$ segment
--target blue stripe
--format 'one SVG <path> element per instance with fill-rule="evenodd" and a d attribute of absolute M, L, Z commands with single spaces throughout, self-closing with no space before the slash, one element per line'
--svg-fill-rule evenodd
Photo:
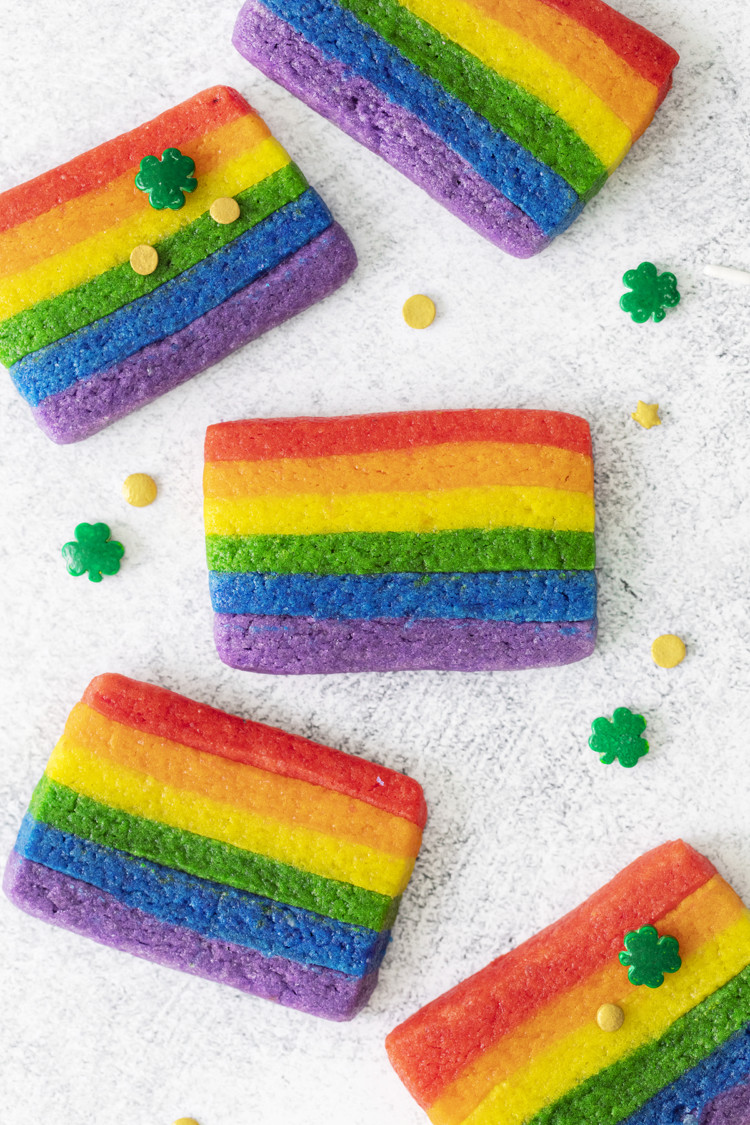
<path fill-rule="evenodd" d="M 400 573 L 365 575 L 340 575 L 210 572 L 210 590 L 214 610 L 218 613 L 299 616 L 326 619 L 432 618 L 439 619 L 473 619 L 521 622 L 585 621 L 596 616 L 596 578 L 591 571 L 554 571 L 550 570 L 471 573 Z"/>
<path fill-rule="evenodd" d="M 750 1023 L 733 1035 L 704 1060 L 688 1070 L 678 1079 L 667 1086 L 633 1114 L 626 1118 L 622 1125 L 682 1125 L 686 1123 L 697 1125 L 703 1109 L 720 1094 L 750 1079 Z"/>
<path fill-rule="evenodd" d="M 332 219 L 327 207 L 311 188 L 227 245 L 152 292 L 60 340 L 23 358 L 10 369 L 19 393 L 34 407 L 45 398 L 120 362 L 145 347 L 180 331 L 303 247 L 331 225 Z"/>
<path fill-rule="evenodd" d="M 482 177 L 534 220 L 547 235 L 559 235 L 583 210 L 583 203 L 570 185 L 559 175 L 445 89 L 440 83 L 426 75 L 371 28 L 332 0 L 318 0 L 314 7 L 305 0 L 263 0 L 264 6 L 287 23 L 327 56 L 337 60 L 374 85 L 390 99 L 422 120 L 430 130 L 467 161 Z"/>
<path fill-rule="evenodd" d="M 296 962 L 327 967 L 359 978 L 379 967 L 389 942 L 389 931 L 379 933 L 360 926 L 340 922 L 318 914 L 197 877 L 92 842 L 37 821 L 25 815 L 15 848 L 23 857 L 86 882 L 110 894 L 128 906 L 145 912 L 165 923 L 187 927 L 206 937 L 245 946 L 268 956 L 280 956 Z"/>

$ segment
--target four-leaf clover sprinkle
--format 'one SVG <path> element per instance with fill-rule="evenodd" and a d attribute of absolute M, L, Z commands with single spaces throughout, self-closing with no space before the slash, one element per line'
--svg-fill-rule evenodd
<path fill-rule="evenodd" d="M 176 148 L 167 148 L 160 159 L 154 155 L 147 155 L 141 160 L 140 169 L 135 178 L 135 184 L 138 189 L 148 193 L 150 205 L 156 209 L 169 208 L 175 210 L 182 208 L 185 202 L 184 192 L 193 192 L 197 186 L 197 180 L 191 176 L 196 166 L 193 159 L 183 154 Z"/>
<path fill-rule="evenodd" d="M 657 930 L 651 925 L 644 925 L 637 930 L 627 933 L 624 938 L 625 950 L 619 953 L 619 960 L 622 965 L 628 967 L 628 978 L 631 984 L 637 986 L 644 985 L 650 988 L 658 988 L 664 983 L 664 973 L 674 973 L 681 968 L 678 939 L 667 935 L 659 937 Z"/>
<path fill-rule="evenodd" d="M 678 305 L 680 296 L 675 275 L 668 272 L 659 274 L 655 266 L 649 262 L 643 262 L 634 270 L 627 271 L 623 277 L 623 283 L 633 291 L 623 295 L 620 300 L 620 307 L 631 316 L 636 323 L 644 323 L 651 317 L 658 323 L 666 317 L 666 309 Z"/>
<path fill-rule="evenodd" d="M 110 540 L 110 528 L 104 523 L 89 524 L 81 523 L 74 529 L 75 540 L 65 544 L 61 550 L 69 573 L 75 576 L 80 576 L 87 572 L 90 581 L 101 582 L 103 574 L 113 575 L 118 572 L 125 547 L 119 542 Z"/>
<path fill-rule="evenodd" d="M 646 728 L 646 722 L 642 715 L 635 714 L 627 708 L 621 707 L 614 711 L 612 721 L 604 717 L 597 718 L 591 724 L 593 733 L 589 739 L 589 747 L 601 756 L 600 760 L 604 764 L 610 764 L 616 759 L 626 768 L 633 768 L 640 758 L 648 752 L 649 744 L 641 735 Z"/>

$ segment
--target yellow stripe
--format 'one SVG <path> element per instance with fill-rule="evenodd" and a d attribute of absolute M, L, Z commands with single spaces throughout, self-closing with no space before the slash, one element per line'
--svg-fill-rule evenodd
<path fill-rule="evenodd" d="M 527 39 L 485 16 L 473 6 L 460 0 L 398 0 L 404 7 L 436 28 L 441 34 L 464 48 L 497 73 L 515 82 L 540 99 L 563 119 L 597 155 L 610 172 L 621 162 L 632 144 L 632 132 L 592 90 Z"/>
<path fill-rule="evenodd" d="M 591 1022 L 534 1059 L 532 1063 L 507 1081 L 499 1083 L 466 1120 L 463 1125 L 521 1125 L 541 1110 L 587 1079 L 665 1033 L 674 1022 L 724 985 L 750 963 L 750 913 L 745 909 L 739 919 L 685 960 L 677 973 L 666 976 L 664 984 L 655 991 L 641 986 L 619 1001 L 625 1013 L 624 1025 L 617 1033 L 603 1034 L 596 1024 L 593 1011 Z"/>
<path fill-rule="evenodd" d="M 225 535 L 278 534 L 311 534 L 356 531 L 400 531 L 427 532 L 466 528 L 496 528 L 510 526 L 590 532 L 594 530 L 594 500 L 589 494 L 554 489 L 510 486 L 488 486 L 439 491 L 321 495 L 265 496 L 228 500 L 207 499 L 204 504 L 206 532 Z"/>
<path fill-rule="evenodd" d="M 199 179 L 197 189 L 186 197 L 186 204 L 179 210 L 155 210 L 146 204 L 141 212 L 124 224 L 94 235 L 78 243 L 68 250 L 42 261 L 25 271 L 0 283 L 0 320 L 8 318 L 23 310 L 75 287 L 128 260 L 131 251 L 136 244 L 156 242 L 184 227 L 205 213 L 218 196 L 233 196 L 264 179 L 290 162 L 288 155 L 275 139 L 269 138 L 239 157 L 228 161 Z"/>
<path fill-rule="evenodd" d="M 160 783 L 154 778 L 98 759 L 81 751 L 63 735 L 51 756 L 45 772 L 49 777 L 85 796 L 129 813 L 263 855 L 324 877 L 345 882 L 392 897 L 401 893 L 407 884 L 414 865 L 414 859 L 397 857 L 302 827 L 291 826 Z"/>

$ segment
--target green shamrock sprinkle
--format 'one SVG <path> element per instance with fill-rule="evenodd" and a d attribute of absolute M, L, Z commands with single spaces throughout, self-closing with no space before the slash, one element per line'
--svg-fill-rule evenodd
<path fill-rule="evenodd" d="M 135 178 L 135 184 L 138 189 L 148 193 L 150 205 L 156 209 L 169 208 L 175 210 L 182 208 L 185 202 L 184 192 L 193 192 L 197 186 L 197 180 L 191 176 L 196 166 L 193 159 L 180 153 L 177 148 L 167 148 L 160 159 L 153 155 L 148 155 L 141 160 L 140 169 Z"/>
<path fill-rule="evenodd" d="M 67 543 L 61 549 L 69 574 L 76 576 L 80 576 L 87 572 L 90 581 L 101 582 L 103 574 L 114 575 L 119 571 L 121 559 L 124 553 L 124 546 L 119 542 L 110 540 L 110 528 L 104 523 L 89 524 L 81 523 L 74 529 L 75 540 Z"/>
<path fill-rule="evenodd" d="M 655 266 L 649 262 L 643 262 L 634 270 L 627 271 L 623 277 L 623 283 L 633 291 L 620 297 L 620 307 L 632 317 L 633 321 L 644 324 L 652 315 L 655 322 L 661 322 L 666 317 L 666 309 L 676 306 L 680 301 L 676 278 L 672 273 L 666 272 L 659 274 Z"/>
<path fill-rule="evenodd" d="M 659 937 L 656 929 L 650 925 L 644 925 L 637 930 L 627 933 L 624 938 L 625 950 L 619 953 L 619 960 L 622 965 L 628 967 L 628 978 L 631 984 L 637 986 L 644 985 L 652 989 L 660 987 L 664 981 L 664 974 L 677 972 L 681 966 L 678 940 L 671 936 Z"/>
<path fill-rule="evenodd" d="M 597 718 L 591 724 L 593 733 L 589 739 L 589 747 L 601 756 L 600 760 L 604 764 L 611 764 L 616 758 L 624 768 L 632 768 L 648 752 L 649 743 L 641 737 L 646 727 L 646 722 L 642 715 L 635 714 L 625 707 L 620 707 L 615 710 L 611 721 L 604 717 Z"/>

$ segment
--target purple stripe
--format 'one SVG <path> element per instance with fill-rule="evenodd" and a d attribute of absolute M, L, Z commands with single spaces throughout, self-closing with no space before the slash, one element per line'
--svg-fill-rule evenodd
<path fill-rule="evenodd" d="M 720 1094 L 705 1107 L 700 1118 L 700 1125 L 750 1125 L 750 1075 L 745 1074 L 741 1080 L 744 1084 L 738 1085 Z"/>
<path fill-rule="evenodd" d="M 522 669 L 567 664 L 585 658 L 593 652 L 596 638 L 596 621 L 556 623 L 512 623 L 483 620 L 407 619 L 338 620 L 303 617 L 216 614 L 214 633 L 219 656 L 228 665 L 242 670 L 278 674 L 421 670 L 486 671 Z"/>
<path fill-rule="evenodd" d="M 347 234 L 335 223 L 314 240 L 254 282 L 177 333 L 143 349 L 114 366 L 43 400 L 33 412 L 37 423 L 54 442 L 67 443 L 83 439 L 184 382 L 238 348 L 332 293 L 350 276 L 356 266 L 356 255 Z"/>
<path fill-rule="evenodd" d="M 395 167 L 478 233 L 507 252 L 519 258 L 532 257 L 551 242 L 536 223 L 489 183 L 413 114 L 394 103 L 367 80 L 352 73 L 343 63 L 325 57 L 317 48 L 261 4 L 248 0 L 242 12 L 252 12 L 252 27 L 245 32 L 238 22 L 233 42 L 242 55 L 270 77 Z"/>
<path fill-rule="evenodd" d="M 130 953 L 159 964 L 228 985 L 243 991 L 311 1014 L 338 1021 L 350 1020 L 367 1002 L 377 983 L 377 972 L 362 978 L 354 978 L 337 971 L 288 961 L 280 957 L 266 957 L 255 951 L 233 944 L 204 938 L 189 928 L 162 923 L 149 914 L 125 905 L 112 896 L 89 884 L 23 858 L 13 850 L 5 871 L 4 890 L 10 900 L 22 910 L 40 919 L 119 950 Z"/>

